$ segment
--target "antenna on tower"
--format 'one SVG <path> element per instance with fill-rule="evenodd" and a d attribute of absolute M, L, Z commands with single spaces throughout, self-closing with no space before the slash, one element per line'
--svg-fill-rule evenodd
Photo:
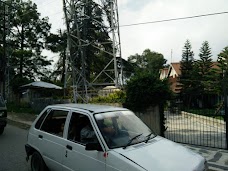
<path fill-rule="evenodd" d="M 172 60 L 173 54 L 173 50 L 171 48 L 171 62 L 170 63 L 174 62 Z"/>

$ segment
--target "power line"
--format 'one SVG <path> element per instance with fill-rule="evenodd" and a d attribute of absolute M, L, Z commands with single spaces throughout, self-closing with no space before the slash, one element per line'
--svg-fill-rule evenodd
<path fill-rule="evenodd" d="M 120 25 L 120 27 L 125 27 L 134 26 L 141 25 L 152 24 L 166 22 L 181 20 L 191 19 L 193 18 L 197 18 L 211 16 L 217 15 L 228 14 L 228 12 L 220 12 L 216 13 L 212 13 L 199 15 L 191 16 L 187 17 L 175 18 L 160 20 L 145 22 L 140 23 L 136 23 L 130 24 Z"/>

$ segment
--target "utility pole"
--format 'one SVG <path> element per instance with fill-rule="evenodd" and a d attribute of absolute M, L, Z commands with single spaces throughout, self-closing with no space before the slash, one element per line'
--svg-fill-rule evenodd
<path fill-rule="evenodd" d="M 0 4 L 2 11 L 0 11 L 2 18 L 3 19 L 1 28 L 2 36 L 2 44 L 3 52 L 1 58 L 1 63 L 0 61 L 1 67 L 0 65 L 1 69 L 0 67 L 1 78 L 2 86 L 1 90 L 3 98 L 6 99 L 6 93 L 5 95 L 6 85 L 5 87 L 6 83 L 6 57 L 7 59 L 6 54 L 6 4 L 4 2 L 0 1 Z"/>
<path fill-rule="evenodd" d="M 3 8 L 3 56 L 2 65 L 3 81 L 2 79 L 3 85 L 2 91 L 3 93 L 3 98 L 6 99 L 8 98 L 9 92 L 9 65 L 8 52 L 7 37 L 9 29 L 9 17 L 8 6 L 4 1 L 2 2 Z"/>
<path fill-rule="evenodd" d="M 64 11 L 67 29 L 68 39 L 68 60 L 71 66 L 73 87 L 74 101 L 77 103 L 79 100 L 87 104 L 90 95 L 88 94 L 89 89 L 95 89 L 95 86 L 101 86 L 114 85 L 119 88 L 123 83 L 122 61 L 121 54 L 120 37 L 119 28 L 118 11 L 117 0 L 63 0 Z M 105 50 L 100 47 L 94 45 L 93 42 L 98 40 L 89 40 L 87 36 L 88 34 L 88 21 L 92 21 L 100 25 L 104 25 L 104 28 L 108 28 L 109 32 L 108 33 L 111 39 L 112 46 L 112 50 L 108 51 Z M 94 77 L 90 79 L 90 64 L 89 66 L 90 59 L 88 59 L 88 53 L 87 53 L 89 45 L 95 48 L 99 51 L 102 51 L 109 56 L 112 56 L 112 58 L 100 72 Z M 91 3 L 95 3 L 102 11 L 106 20 L 102 23 L 96 19 L 96 17 L 88 13 L 88 5 L 91 5 Z M 107 77 L 112 82 L 100 82 L 99 79 L 101 75 Z M 112 65 L 112 69 L 110 69 Z"/>

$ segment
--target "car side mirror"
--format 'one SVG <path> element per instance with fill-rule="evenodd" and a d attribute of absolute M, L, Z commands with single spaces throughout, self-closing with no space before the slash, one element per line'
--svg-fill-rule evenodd
<path fill-rule="evenodd" d="M 103 150 L 100 144 L 98 143 L 87 143 L 85 149 L 88 151 L 92 151 L 96 150 L 99 151 L 103 151 Z"/>

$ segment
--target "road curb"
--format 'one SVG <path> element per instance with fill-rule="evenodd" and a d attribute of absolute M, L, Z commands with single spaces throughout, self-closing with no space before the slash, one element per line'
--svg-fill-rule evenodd
<path fill-rule="evenodd" d="M 27 123 L 24 123 L 20 121 L 14 120 L 10 118 L 7 118 L 7 123 L 11 125 L 17 126 L 23 129 L 29 129 L 31 125 Z"/>

